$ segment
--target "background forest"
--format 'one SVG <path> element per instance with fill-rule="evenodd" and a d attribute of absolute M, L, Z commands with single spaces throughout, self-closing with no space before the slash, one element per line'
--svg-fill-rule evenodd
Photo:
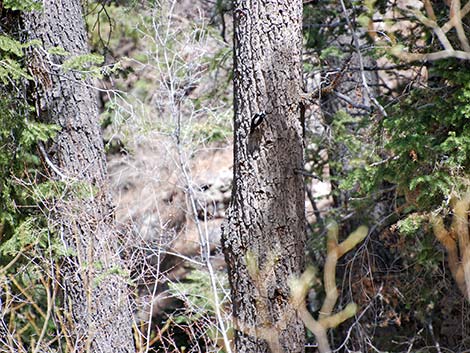
<path fill-rule="evenodd" d="M 260 316 L 254 320 L 260 352 L 352 352 L 470 352 L 470 257 L 468 215 L 470 208 L 470 181 L 467 170 L 470 162 L 470 46 L 467 38 L 470 6 L 459 1 L 409 0 L 303 0 L 301 81 L 304 166 L 295 172 L 303 178 L 305 219 L 301 219 L 307 242 L 299 263 L 308 271 L 290 284 L 293 305 L 299 306 L 298 315 L 307 328 L 302 348 L 287 348 L 277 321 L 269 313 L 279 304 L 264 303 L 264 294 L 270 290 L 263 282 L 281 261 L 277 253 L 246 252 L 244 270 L 236 274 L 227 239 L 221 241 L 222 232 L 235 226 L 229 204 L 243 181 L 233 180 L 242 169 L 234 142 L 246 130 L 250 138 L 248 149 L 272 120 L 268 110 L 243 118 L 237 91 L 238 67 L 257 65 L 237 57 L 246 43 L 235 38 L 244 21 L 270 1 L 188 0 L 124 1 L 62 1 L 76 34 L 42 22 L 32 11 L 58 7 L 53 1 L 0 0 L 0 352 L 252 352 L 243 337 L 253 336 L 232 312 L 240 309 L 230 291 L 238 279 L 252 283 L 258 296 L 249 300 Z M 106 346 L 107 338 L 116 336 L 123 344 Z M 84 118 L 80 124 L 67 120 L 65 113 Z M 70 38 L 71 44 L 57 44 L 56 38 Z M 85 160 L 91 167 L 76 166 L 77 160 Z M 94 340 L 86 337 L 101 330 Z M 73 103 L 53 103 L 74 98 Z M 331 306 L 325 318 L 324 306 Z"/>

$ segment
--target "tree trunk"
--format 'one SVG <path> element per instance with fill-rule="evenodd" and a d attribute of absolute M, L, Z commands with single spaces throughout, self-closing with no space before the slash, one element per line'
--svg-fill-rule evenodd
<path fill-rule="evenodd" d="M 304 265 L 305 229 L 305 206 L 303 177 L 299 171 L 303 169 L 303 123 L 301 118 L 300 101 L 302 90 L 301 59 L 302 36 L 301 32 L 302 12 L 302 0 L 283 0 L 273 1 L 261 0 L 236 0 L 234 6 L 234 84 L 235 112 L 234 181 L 231 204 L 223 234 L 223 245 L 229 272 L 236 332 L 235 347 L 238 353 L 268 352 L 268 347 L 273 352 L 304 352 L 304 326 L 289 302 L 290 293 L 288 283 L 289 278 L 300 275 Z"/>
<path fill-rule="evenodd" d="M 80 73 L 62 70 L 60 66 L 64 61 L 64 56 L 50 55 L 46 52 L 55 47 L 64 48 L 69 54 L 65 58 L 87 54 L 87 36 L 82 15 L 81 0 L 43 0 L 43 10 L 24 14 L 23 21 L 29 40 L 38 40 L 43 44 L 30 52 L 29 67 L 35 78 L 36 103 L 38 116 L 43 121 L 56 124 L 62 128 L 46 151 L 42 149 L 51 178 L 61 181 L 64 189 L 52 206 L 52 220 L 58 235 L 72 255 L 67 257 L 62 270 L 65 321 L 75 352 L 135 352 L 132 330 L 132 317 L 128 297 L 126 270 L 119 255 L 119 247 L 110 197 L 108 193 L 105 156 L 99 123 L 99 117 L 95 95 L 90 87 L 91 80 L 82 78 Z"/>

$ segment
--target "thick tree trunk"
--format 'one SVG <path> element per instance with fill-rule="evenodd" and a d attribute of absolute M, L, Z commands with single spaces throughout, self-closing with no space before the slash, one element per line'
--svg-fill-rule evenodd
<path fill-rule="evenodd" d="M 231 206 L 223 233 L 223 243 L 232 291 L 233 309 L 236 329 L 235 344 L 237 353 L 267 352 L 269 344 L 271 352 L 304 352 L 304 326 L 289 302 L 289 278 L 299 275 L 303 268 L 305 239 L 304 188 L 302 175 L 298 172 L 303 169 L 303 125 L 299 103 L 302 90 L 301 59 L 302 36 L 301 32 L 302 0 L 236 0 L 234 5 L 234 80 L 235 114 L 234 182 Z M 267 114 L 259 125 L 254 121 L 263 113 Z M 253 263 L 260 270 L 259 277 L 253 274 Z M 247 260 L 252 268 L 247 269 Z"/>
<path fill-rule="evenodd" d="M 79 352 L 135 352 L 132 332 L 132 315 L 129 304 L 126 282 L 126 273 L 119 255 L 119 247 L 111 202 L 107 189 L 106 167 L 103 143 L 100 130 L 96 100 L 88 80 L 82 78 L 81 74 L 62 70 L 60 66 L 65 57 L 46 54 L 48 50 L 57 46 L 71 53 L 65 58 L 88 54 L 87 37 L 84 25 L 80 0 L 44 0 L 42 11 L 24 14 L 23 19 L 29 40 L 38 39 L 43 45 L 32 50 L 29 64 L 36 81 L 37 112 L 41 120 L 59 125 L 61 129 L 47 151 L 45 158 L 51 176 L 66 186 L 61 197 L 53 205 L 52 218 L 55 223 L 58 235 L 73 254 L 66 259 L 62 274 L 64 295 L 64 312 L 74 351 Z"/>

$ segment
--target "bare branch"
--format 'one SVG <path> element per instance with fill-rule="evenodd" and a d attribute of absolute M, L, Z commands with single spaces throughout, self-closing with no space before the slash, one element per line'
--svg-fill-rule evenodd
<path fill-rule="evenodd" d="M 361 73 L 362 83 L 365 90 L 368 96 L 383 116 L 387 116 L 387 113 L 384 108 L 373 95 L 366 78 L 364 68 L 364 62 L 360 47 L 360 43 L 348 13 L 344 0 L 341 0 L 341 6 L 347 23 L 350 31 L 353 38 L 354 45 L 359 59 L 359 64 Z"/>
<path fill-rule="evenodd" d="M 455 22 L 454 18 L 452 18 L 441 27 L 443 32 L 446 33 L 454 27 L 454 22 Z M 470 11 L 470 0 L 460 11 L 460 20 L 467 15 Z"/>
<path fill-rule="evenodd" d="M 418 20 L 424 24 L 426 26 L 432 29 L 445 49 L 449 51 L 453 51 L 454 49 L 445 34 L 435 21 L 432 20 L 423 15 L 420 10 L 415 10 L 411 12 L 416 16 Z"/>
<path fill-rule="evenodd" d="M 421 61 L 427 62 L 428 61 L 433 61 L 450 58 L 455 58 L 465 60 L 470 60 L 470 52 L 461 51 L 457 50 L 444 50 L 432 53 L 411 53 L 405 52 L 400 48 L 392 48 L 392 54 L 400 59 L 408 62 Z"/>
<path fill-rule="evenodd" d="M 424 7 L 428 16 L 431 20 L 436 21 L 436 17 L 431 3 L 430 0 L 424 0 Z"/>
<path fill-rule="evenodd" d="M 467 52 L 470 52 L 470 46 L 463 27 L 462 23 L 460 0 L 452 0 L 451 3 L 451 9 L 450 9 L 452 16 L 451 20 L 453 20 L 454 26 L 456 29 L 457 35 L 461 44 L 462 48 Z"/>

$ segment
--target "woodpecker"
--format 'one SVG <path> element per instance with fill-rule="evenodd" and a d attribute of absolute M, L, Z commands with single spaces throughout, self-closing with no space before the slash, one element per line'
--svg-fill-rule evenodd
<path fill-rule="evenodd" d="M 251 120 L 250 133 L 251 135 L 255 130 L 264 120 L 266 116 L 266 114 L 265 112 L 261 112 L 254 115 Z"/>

